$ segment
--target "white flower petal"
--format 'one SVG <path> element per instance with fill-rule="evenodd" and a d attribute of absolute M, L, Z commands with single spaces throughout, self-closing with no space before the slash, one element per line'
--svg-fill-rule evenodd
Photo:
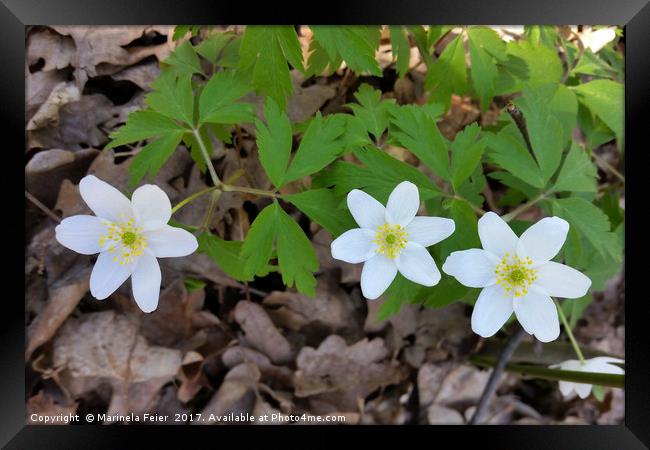
<path fill-rule="evenodd" d="M 186 256 L 194 252 L 198 247 L 198 243 L 194 235 L 183 229 L 166 225 L 163 228 L 143 233 L 147 240 L 147 246 L 152 251 L 153 255 L 159 258 L 166 257 L 179 257 Z"/>
<path fill-rule="evenodd" d="M 166 193 L 156 185 L 148 184 L 140 187 L 133 193 L 131 201 L 135 218 L 138 224 L 146 230 L 156 230 L 162 228 L 167 224 L 171 217 L 171 211 L 172 209 L 170 201 Z"/>
<path fill-rule="evenodd" d="M 132 273 L 135 263 L 122 265 L 117 261 L 113 261 L 116 253 L 106 252 L 100 253 L 91 273 L 90 280 L 90 289 L 92 296 L 99 300 L 103 300 L 109 296 L 126 281 Z"/>
<path fill-rule="evenodd" d="M 487 212 L 478 220 L 478 233 L 483 249 L 489 251 L 501 259 L 506 252 L 514 254 L 517 246 L 518 238 L 507 223 L 495 213 L 491 212 Z"/>
<path fill-rule="evenodd" d="M 533 285 L 531 286 L 527 295 L 518 298 L 514 298 L 514 310 L 518 320 L 527 333 L 533 335 L 542 342 L 550 342 L 558 338 L 560 332 L 558 315 L 556 307 L 553 301 L 545 292 Z"/>
<path fill-rule="evenodd" d="M 574 383 L 573 387 L 575 391 L 581 399 L 585 399 L 589 396 L 591 392 L 592 386 L 591 384 L 578 383 Z"/>
<path fill-rule="evenodd" d="M 624 361 L 620 359 L 611 357 L 596 357 L 586 361 L 586 366 L 588 371 L 594 372 L 616 374 L 623 374 L 625 369 L 610 363 L 623 363 Z"/>
<path fill-rule="evenodd" d="M 427 217 L 421 216 L 414 218 L 406 228 L 408 235 L 408 240 L 415 242 L 424 247 L 433 245 L 449 237 L 455 231 L 455 224 L 453 220 L 439 217 Z"/>
<path fill-rule="evenodd" d="M 591 281 L 586 275 L 575 269 L 565 265 L 551 261 L 543 264 L 537 268 L 537 280 L 533 283 L 543 289 L 551 296 L 566 298 L 578 298 L 584 296 L 591 285 Z"/>
<path fill-rule="evenodd" d="M 416 283 L 426 286 L 434 286 L 440 281 L 441 275 L 430 253 L 422 246 L 414 242 L 408 242 L 406 246 L 402 251 L 396 261 L 398 271 L 406 278 Z"/>
<path fill-rule="evenodd" d="M 463 285 L 476 288 L 489 286 L 496 283 L 495 268 L 499 262 L 499 258 L 490 252 L 480 249 L 469 249 L 460 251 L 452 252 L 448 257 L 443 265 L 442 270 L 447 274 L 455 277 Z"/>
<path fill-rule="evenodd" d="M 161 281 L 161 271 L 156 258 L 150 251 L 145 250 L 143 254 L 138 260 L 132 275 L 132 287 L 134 298 L 137 304 L 143 312 L 148 313 L 154 311 L 158 304 Z"/>
<path fill-rule="evenodd" d="M 100 238 L 107 230 L 101 219 L 95 216 L 85 215 L 77 215 L 63 219 L 60 224 L 56 226 L 55 231 L 57 241 L 62 245 L 78 253 L 89 255 L 95 254 L 100 252 Z"/>
<path fill-rule="evenodd" d="M 479 295 L 473 310 L 471 318 L 471 326 L 473 331 L 477 334 L 483 337 L 489 337 L 494 335 L 507 321 L 513 313 L 513 304 L 512 295 L 507 295 L 504 289 L 498 285 L 493 285 L 483 289 Z"/>
<path fill-rule="evenodd" d="M 412 182 L 404 181 L 397 185 L 390 195 L 386 207 L 386 221 L 391 224 L 399 224 L 404 227 L 410 224 L 417 212 L 420 204 L 419 197 L 419 193 L 417 188 Z"/>
<path fill-rule="evenodd" d="M 391 284 L 397 273 L 397 268 L 393 260 L 381 254 L 377 254 L 365 262 L 361 274 L 361 287 L 363 295 L 366 299 L 373 300 L 382 295 Z"/>
<path fill-rule="evenodd" d="M 559 252 L 565 242 L 569 227 L 568 222 L 558 217 L 546 217 L 529 227 L 521 236 L 517 248 L 517 253 L 519 257 L 524 258 L 528 256 L 535 261 L 549 261 Z"/>
<path fill-rule="evenodd" d="M 566 398 L 570 396 L 574 392 L 576 383 L 565 381 L 559 381 L 559 389 L 562 395 Z"/>
<path fill-rule="evenodd" d="M 96 216 L 115 222 L 119 222 L 129 218 L 132 214 L 131 202 L 117 189 L 93 175 L 89 175 L 80 180 L 79 186 L 80 194 L 84 201 Z"/>
<path fill-rule="evenodd" d="M 372 241 L 376 233 L 366 228 L 357 228 L 346 231 L 331 243 L 331 254 L 334 259 L 341 260 L 350 263 L 358 263 L 366 261 L 372 257 L 375 253 L 375 245 Z"/>
<path fill-rule="evenodd" d="M 362 228 L 375 229 L 386 222 L 385 208 L 381 203 L 371 196 L 360 190 L 354 189 L 348 193 L 347 200 L 348 208 L 358 225 Z"/>

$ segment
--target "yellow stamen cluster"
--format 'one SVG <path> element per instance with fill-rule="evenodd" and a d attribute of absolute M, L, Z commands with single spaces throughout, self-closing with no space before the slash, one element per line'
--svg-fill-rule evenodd
<path fill-rule="evenodd" d="M 130 264 L 135 261 L 136 258 L 142 254 L 147 245 L 147 241 L 145 237 L 142 233 L 142 228 L 136 226 L 134 218 L 128 220 L 115 223 L 106 221 L 107 230 L 107 234 L 100 237 L 99 243 L 101 248 L 107 250 L 111 253 L 115 253 L 114 260 L 121 265 Z M 123 215 L 120 216 L 125 219 Z"/>
<path fill-rule="evenodd" d="M 506 253 L 501 262 L 496 266 L 495 273 L 497 280 L 497 284 L 504 288 L 507 296 L 514 294 L 514 297 L 520 297 L 526 295 L 530 286 L 537 278 L 537 271 L 531 267 L 533 262 L 529 256 L 524 261 L 517 256 Z"/>
<path fill-rule="evenodd" d="M 386 223 L 377 228 L 376 235 L 372 242 L 377 245 L 376 252 L 382 254 L 392 259 L 398 256 L 405 247 L 406 247 L 408 234 L 400 224 L 392 225 Z"/>

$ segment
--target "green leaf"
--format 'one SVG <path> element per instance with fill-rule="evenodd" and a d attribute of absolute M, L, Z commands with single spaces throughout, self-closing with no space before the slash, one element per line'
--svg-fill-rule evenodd
<path fill-rule="evenodd" d="M 273 98 L 283 110 L 286 106 L 286 98 L 292 94 L 292 84 L 289 70 L 288 61 L 296 69 L 304 71 L 301 48 L 295 29 L 291 26 L 247 26 L 240 48 L 240 60 L 239 69 L 246 72 L 252 72 L 252 83 L 258 93 L 262 93 Z"/>
<path fill-rule="evenodd" d="M 623 146 L 623 134 L 624 116 L 623 112 L 624 92 L 624 88 L 622 84 L 611 80 L 594 80 L 587 83 L 581 84 L 572 88 L 577 94 L 580 101 L 583 103 L 615 133 L 619 145 Z"/>
<path fill-rule="evenodd" d="M 609 256 L 617 260 L 621 259 L 621 248 L 619 240 L 615 233 L 610 230 L 610 224 L 607 216 L 596 206 L 588 201 L 578 197 L 567 197 L 569 198 L 557 199 L 552 200 L 552 206 L 554 214 L 566 220 L 581 233 L 602 256 Z"/>
<path fill-rule="evenodd" d="M 319 264 L 314 250 L 309 240 L 300 227 L 283 209 L 277 206 L 276 211 L 278 224 L 277 245 L 278 264 L 281 270 L 283 282 L 289 287 L 295 285 L 299 292 L 312 297 L 315 295 L 316 280 L 313 273 L 319 269 Z"/>
<path fill-rule="evenodd" d="M 383 133 L 388 126 L 390 117 L 389 110 L 394 101 L 381 101 L 381 91 L 373 89 L 370 85 L 363 83 L 354 95 L 359 104 L 352 103 L 347 105 L 361 121 L 368 132 L 374 136 L 376 140 L 380 139 Z"/>
<path fill-rule="evenodd" d="M 220 237 L 209 232 L 203 232 L 198 239 L 199 246 L 198 251 L 206 254 L 227 274 L 233 278 L 240 281 L 252 281 L 253 277 L 246 269 L 246 260 L 241 255 L 243 241 L 227 241 L 220 238 Z M 261 263 L 259 267 L 264 267 Z"/>
<path fill-rule="evenodd" d="M 210 63 L 215 64 L 224 56 L 226 48 L 237 45 L 240 38 L 229 32 L 217 32 L 219 33 L 214 33 L 208 36 L 195 47 L 195 51 L 204 58 L 207 59 Z"/>
<path fill-rule="evenodd" d="M 554 85 L 542 85 L 532 88 L 525 88 L 523 96 L 514 101 L 518 108 L 523 112 L 532 148 L 545 183 L 553 176 L 561 161 L 563 146 L 563 131 L 562 126 L 549 107 L 549 103 L 553 96 L 556 88 Z"/>
<path fill-rule="evenodd" d="M 207 284 L 205 281 L 196 278 L 190 277 L 185 277 L 183 278 L 184 284 L 188 292 L 192 292 L 204 289 Z"/>
<path fill-rule="evenodd" d="M 386 299 L 381 305 L 376 316 L 376 321 L 379 322 L 387 319 L 399 313 L 401 309 L 405 304 L 417 302 L 418 297 L 422 290 L 422 286 L 408 280 L 402 275 L 399 272 L 387 290 L 385 295 Z"/>
<path fill-rule="evenodd" d="M 391 25 L 389 28 L 393 57 L 397 62 L 396 66 L 399 77 L 402 78 L 408 73 L 410 58 L 410 45 L 407 31 L 403 26 L 395 25 Z"/>
<path fill-rule="evenodd" d="M 469 292 L 469 288 L 462 285 L 454 278 L 449 276 L 443 276 L 440 282 L 432 288 L 426 289 L 426 295 L 424 298 L 424 306 L 431 308 L 438 308 L 446 306 L 462 298 Z"/>
<path fill-rule="evenodd" d="M 314 38 L 326 53 L 330 61 L 344 60 L 350 69 L 357 73 L 366 72 L 376 76 L 382 76 L 382 72 L 375 58 L 375 54 L 380 42 L 380 26 L 309 26 L 314 34 Z"/>
<path fill-rule="evenodd" d="M 465 63 L 465 52 L 461 34 L 451 41 L 437 60 L 430 66 L 426 77 L 425 86 L 431 93 L 430 101 L 443 104 L 445 106 L 445 110 L 449 108 L 452 92 L 461 95 L 467 92 L 467 71 Z"/>
<path fill-rule="evenodd" d="M 559 84 L 549 104 L 550 109 L 555 116 L 559 121 L 563 129 L 563 141 L 564 145 L 572 140 L 572 133 L 577 124 L 578 104 L 576 96 L 572 90 L 561 84 Z"/>
<path fill-rule="evenodd" d="M 152 111 L 144 110 L 134 112 L 129 115 L 126 124 L 110 134 L 111 141 L 104 147 L 108 149 L 154 137 L 169 135 L 186 130 L 173 120 L 163 115 Z"/>
<path fill-rule="evenodd" d="M 544 188 L 545 182 L 539 168 L 528 150 L 515 125 L 512 124 L 505 127 L 496 134 L 489 134 L 487 142 L 488 152 L 488 156 L 491 161 L 508 171 L 514 176 L 537 188 Z"/>
<path fill-rule="evenodd" d="M 150 93 L 145 96 L 145 103 L 153 110 L 173 119 L 184 122 L 189 125 L 193 125 L 194 103 L 191 81 L 192 74 L 188 73 L 177 73 L 170 70 L 162 71 L 156 80 L 150 84 L 155 91 Z"/>
<path fill-rule="evenodd" d="M 237 101 L 252 89 L 252 88 L 232 71 L 222 71 L 212 76 L 204 88 L 199 99 L 199 123 L 215 123 L 228 124 L 244 122 L 252 122 L 254 115 L 253 106 L 249 103 Z"/>
<path fill-rule="evenodd" d="M 135 155 L 130 164 L 128 170 L 131 176 L 130 183 L 132 187 L 136 185 L 148 174 L 151 179 L 153 179 L 165 163 L 171 156 L 176 149 L 183 137 L 185 131 L 177 131 L 164 135 L 149 143 L 141 149 L 139 153 Z"/>
<path fill-rule="evenodd" d="M 481 247 L 478 237 L 478 223 L 476 214 L 469 204 L 463 200 L 453 199 L 443 202 L 449 211 L 449 218 L 454 220 L 457 231 L 439 244 L 437 249 L 440 253 L 441 261 L 444 261 L 448 255 L 454 251 L 467 249 Z"/>
<path fill-rule="evenodd" d="M 498 70 L 494 59 L 506 60 L 505 48 L 505 44 L 500 38 L 495 31 L 486 27 L 470 27 L 468 30 L 468 36 L 471 65 L 470 71 L 474 88 L 479 97 L 482 110 L 486 110 L 490 104 L 496 92 L 495 87 L 495 83 L 498 77 Z"/>
<path fill-rule="evenodd" d="M 356 188 L 364 190 L 379 201 L 385 203 L 390 193 L 396 185 L 405 180 L 413 182 L 419 189 L 421 199 L 429 199 L 440 195 L 440 190 L 437 185 L 421 172 L 414 167 L 399 160 L 374 147 L 355 148 L 354 155 L 367 167 L 363 167 L 347 162 L 337 161 L 330 170 L 323 171 L 314 178 L 312 187 L 325 187 L 334 186 L 335 195 L 340 198 L 345 197 L 349 191 Z"/>
<path fill-rule="evenodd" d="M 272 253 L 273 245 L 277 231 L 277 211 L 280 207 L 274 202 L 262 210 L 255 219 L 252 224 L 241 249 L 241 257 L 246 260 L 244 267 L 244 272 L 247 277 L 251 277 L 265 268 Z"/>
<path fill-rule="evenodd" d="M 554 192 L 555 191 L 596 192 L 597 170 L 596 166 L 592 163 L 591 159 L 583 149 L 574 142 L 571 147 L 566 157 L 553 188 Z"/>
<path fill-rule="evenodd" d="M 256 118 L 255 121 L 258 150 L 260 161 L 267 174 L 275 186 L 279 188 L 282 184 L 283 178 L 287 168 L 292 146 L 292 134 L 291 125 L 288 117 L 271 97 L 267 97 L 264 107 L 264 115 L 266 119 L 267 126 L 260 120 Z"/>
<path fill-rule="evenodd" d="M 391 108 L 392 124 L 391 134 L 399 143 L 413 153 L 436 174 L 449 181 L 449 160 L 447 143 L 441 134 L 435 122 L 423 107 L 411 105 Z"/>
<path fill-rule="evenodd" d="M 477 139 L 480 128 L 475 122 L 462 130 L 455 138 L 451 145 L 451 178 L 454 189 L 458 190 L 459 186 L 471 175 L 481 159 L 486 142 L 486 139 Z"/>
<path fill-rule="evenodd" d="M 580 298 L 574 299 L 567 299 L 562 302 L 561 306 L 564 312 L 568 319 L 569 325 L 571 329 L 574 329 L 578 321 L 581 317 L 583 312 L 589 305 L 593 300 L 593 296 L 590 292 L 584 296 Z"/>
<path fill-rule="evenodd" d="M 314 189 L 291 195 L 284 195 L 283 199 L 293 204 L 304 213 L 312 220 L 320 225 L 336 237 L 348 230 L 357 227 L 355 222 L 347 208 L 341 208 L 340 202 L 331 190 L 321 188 L 319 189 Z"/>
<path fill-rule="evenodd" d="M 320 111 L 311 121 L 301 140 L 300 144 L 285 176 L 284 182 L 287 183 L 317 172 L 332 162 L 343 150 L 343 142 L 339 139 L 345 132 L 345 124 L 344 119 L 340 116 L 333 116 L 321 117 Z"/>
<path fill-rule="evenodd" d="M 507 61 L 503 63 L 502 75 L 496 84 L 497 95 L 503 95 L 519 91 L 526 87 L 531 87 L 542 84 L 555 83 L 560 83 L 563 71 L 561 61 L 556 51 L 544 46 L 535 45 L 523 40 L 507 42 L 506 49 Z"/>
<path fill-rule="evenodd" d="M 592 392 L 595 398 L 601 403 L 604 399 L 605 393 L 603 387 L 601 386 L 596 385 L 592 385 Z"/>
<path fill-rule="evenodd" d="M 189 41 L 185 41 L 173 51 L 169 57 L 163 61 L 164 63 L 172 66 L 176 69 L 177 73 L 189 74 L 191 75 L 195 73 L 203 73 L 197 53 Z"/>

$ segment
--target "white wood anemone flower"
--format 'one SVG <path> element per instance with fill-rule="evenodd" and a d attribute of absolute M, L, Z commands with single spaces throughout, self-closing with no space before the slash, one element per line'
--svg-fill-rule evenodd
<path fill-rule="evenodd" d="M 623 363 L 624 361 L 620 359 L 612 357 L 596 357 L 582 362 L 578 360 L 568 360 L 558 364 L 549 366 L 552 369 L 559 369 L 569 371 L 574 371 L 613 374 L 624 374 L 624 369 L 610 363 Z M 564 398 L 568 398 L 572 397 L 574 392 L 582 399 L 588 397 L 592 389 L 592 384 L 581 383 L 566 381 L 559 381 L 559 389 Z"/>
<path fill-rule="evenodd" d="M 199 247 L 196 238 L 188 231 L 167 225 L 172 213 L 170 200 L 163 190 L 154 185 L 143 185 L 134 191 L 131 201 L 114 187 L 90 174 L 80 181 L 79 188 L 81 197 L 95 215 L 77 215 L 65 218 L 55 229 L 57 241 L 65 247 L 84 255 L 99 254 L 90 276 L 90 289 L 92 296 L 99 300 L 107 298 L 131 276 L 133 296 L 140 309 L 147 313 L 155 310 L 158 303 L 161 280 L 161 272 L 157 258 L 188 256 Z"/>
<path fill-rule="evenodd" d="M 472 330 L 483 337 L 492 337 L 507 321 L 513 312 L 525 331 L 544 343 L 557 339 L 560 331 L 557 309 L 551 296 L 566 298 L 578 298 L 584 296 L 591 285 L 591 280 L 580 271 L 550 260 L 559 252 L 565 241 L 569 228 L 568 222 L 558 217 L 547 217 L 530 226 L 519 239 L 506 222 L 493 212 L 488 212 L 478 220 L 478 232 L 483 249 L 470 249 L 451 253 L 443 265 L 443 272 L 455 277 L 462 285 L 475 288 L 483 288 L 475 304 L 471 319 Z"/>
<path fill-rule="evenodd" d="M 373 197 L 360 190 L 352 190 L 347 197 L 348 208 L 360 228 L 348 230 L 331 243 L 331 253 L 333 258 L 350 263 L 364 263 L 361 275 L 361 289 L 365 298 L 372 300 L 382 295 L 393 281 L 398 271 L 406 278 L 416 283 L 426 286 L 434 286 L 439 282 L 441 275 L 432 257 L 426 248 L 443 240 L 451 235 L 455 229 L 454 221 L 448 218 L 415 216 L 420 205 L 418 188 L 412 183 L 405 180 L 394 188 L 385 207 Z"/>

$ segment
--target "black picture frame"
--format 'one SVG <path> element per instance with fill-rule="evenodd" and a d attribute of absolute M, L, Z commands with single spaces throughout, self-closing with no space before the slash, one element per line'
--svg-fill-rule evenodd
<path fill-rule="evenodd" d="M 351 438 L 371 436 L 396 445 L 462 445 L 469 440 L 491 448 L 560 449 L 640 449 L 650 447 L 650 360 L 647 356 L 650 330 L 647 324 L 648 301 L 641 291 L 643 272 L 649 266 L 641 257 L 649 241 L 642 231 L 643 157 L 648 151 L 644 135 L 650 107 L 650 7 L 645 0 L 573 0 L 518 0 L 442 0 L 425 2 L 385 0 L 345 1 L 333 0 L 317 4 L 303 3 L 281 6 L 274 2 L 222 2 L 199 0 L 64 0 L 50 1 L 28 0 L 0 0 L 0 41 L 2 66 L 0 70 L 0 105 L 5 169 L 2 173 L 3 239 L 3 263 L 0 366 L 0 444 L 13 449 L 100 448 L 133 447 L 138 437 L 154 435 L 170 444 L 188 446 L 207 433 L 214 445 L 225 445 L 224 434 L 228 432 L 239 446 L 252 436 L 272 434 L 267 440 L 278 438 L 277 445 L 285 445 L 289 440 L 311 447 L 331 447 Z M 25 425 L 24 320 L 24 285 L 23 260 L 25 239 L 20 240 L 15 216 L 23 211 L 24 171 L 17 171 L 24 146 L 24 88 L 25 26 L 40 24 L 100 25 L 125 24 L 245 24 L 272 24 L 304 23 L 473 24 L 617 24 L 625 27 L 626 57 L 625 117 L 626 121 L 626 292 L 626 372 L 625 425 L 617 426 L 385 427 L 326 427 L 323 434 L 311 427 L 258 427 L 252 432 L 251 427 L 177 427 L 83 425 L 79 426 L 48 426 Z"/>

